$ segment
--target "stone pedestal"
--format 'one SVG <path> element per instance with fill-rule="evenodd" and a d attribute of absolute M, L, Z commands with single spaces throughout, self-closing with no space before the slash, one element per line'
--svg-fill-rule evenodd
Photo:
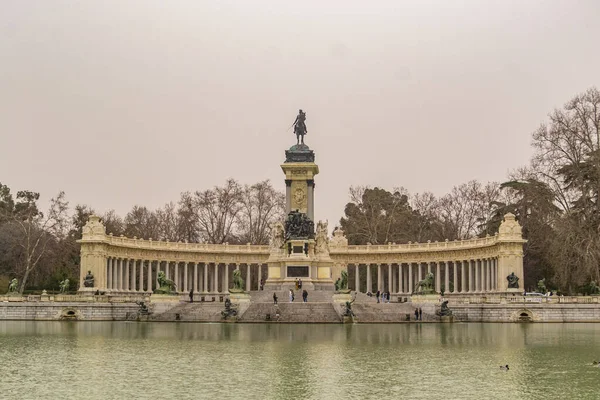
<path fill-rule="evenodd" d="M 450 323 L 454 322 L 454 316 L 452 315 L 448 316 L 442 316 L 440 317 L 441 321 L 439 322 L 446 323 Z"/>

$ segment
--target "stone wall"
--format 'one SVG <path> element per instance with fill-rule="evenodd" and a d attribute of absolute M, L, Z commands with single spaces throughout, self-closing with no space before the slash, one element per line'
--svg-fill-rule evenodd
<path fill-rule="evenodd" d="M 596 304 L 539 304 L 526 303 L 522 304 L 485 304 L 455 305 L 450 307 L 452 310 L 457 320 L 465 322 L 516 322 L 530 320 L 533 322 L 600 322 L 600 305 Z"/>
<path fill-rule="evenodd" d="M 137 304 L 133 303 L 94 303 L 72 302 L 2 302 L 0 305 L 0 320 L 84 320 L 111 321 L 126 320 L 130 317 L 136 315 L 139 308 Z"/>

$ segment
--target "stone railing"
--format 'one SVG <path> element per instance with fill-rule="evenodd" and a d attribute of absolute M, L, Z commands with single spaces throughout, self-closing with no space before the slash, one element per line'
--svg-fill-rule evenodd
<path fill-rule="evenodd" d="M 473 239 L 438 242 L 414 243 L 399 244 L 391 243 L 384 245 L 334 245 L 330 246 L 330 253 L 334 254 L 339 253 L 396 253 L 419 252 L 429 252 L 453 250 L 461 250 L 479 248 L 493 246 L 498 243 L 498 235 Z"/>
<path fill-rule="evenodd" d="M 112 246 L 146 250 L 171 251 L 193 252 L 216 253 L 236 253 L 269 254 L 269 246 L 265 245 L 253 245 L 249 244 L 243 245 L 218 244 L 196 243 L 175 242 L 147 240 L 134 238 L 129 238 L 122 236 L 117 237 L 110 234 L 106 236 L 105 243 Z M 81 241 L 83 243 L 87 242 L 85 236 Z M 94 238 L 92 241 L 97 242 Z"/>

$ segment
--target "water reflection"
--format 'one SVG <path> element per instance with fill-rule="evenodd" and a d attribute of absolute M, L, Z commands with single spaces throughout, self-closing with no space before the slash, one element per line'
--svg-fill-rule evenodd
<path fill-rule="evenodd" d="M 556 398 L 595 398 L 599 369 L 589 366 L 600 344 L 600 326 L 592 324 L 434 324 L 366 325 L 202 324 L 179 323 L 66 322 L 0 321 L 0 372 L 4 378 L 0 382 L 0 392 L 20 398 L 76 398 L 84 396 L 91 399 L 155 397 L 167 394 L 183 398 L 209 397 L 275 399 L 291 397 L 312 398 L 371 398 L 375 397 L 424 398 L 437 395 L 447 398 L 507 398 L 535 398 L 541 393 L 550 393 Z M 499 371 L 500 364 L 510 364 L 509 373 Z"/>

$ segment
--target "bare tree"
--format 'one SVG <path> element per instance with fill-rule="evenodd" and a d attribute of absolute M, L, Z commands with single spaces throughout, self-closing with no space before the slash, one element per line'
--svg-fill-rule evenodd
<path fill-rule="evenodd" d="M 268 244 L 269 240 L 270 228 L 271 223 L 277 220 L 283 220 L 285 213 L 285 195 L 275 190 L 268 179 L 253 185 L 245 185 L 241 194 L 241 209 L 238 215 L 237 225 L 240 243 L 264 244 Z"/>
<path fill-rule="evenodd" d="M 210 243 L 223 243 L 235 240 L 236 236 L 235 227 L 235 223 L 242 208 L 241 195 L 242 197 L 242 189 L 238 182 L 232 179 L 228 179 L 223 187 L 218 187 L 200 192 L 196 192 L 194 197 L 195 207 L 201 231 L 206 240 Z"/>

